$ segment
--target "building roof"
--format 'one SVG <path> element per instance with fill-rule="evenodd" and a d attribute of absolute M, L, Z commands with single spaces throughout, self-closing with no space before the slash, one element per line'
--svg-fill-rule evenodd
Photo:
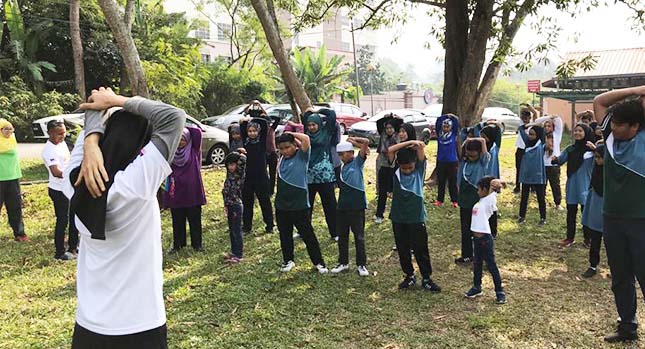
<path fill-rule="evenodd" d="M 579 60 L 591 54 L 597 61 L 596 67 L 586 72 L 580 69 L 573 75 L 575 78 L 588 77 L 595 77 L 637 75 L 645 74 L 645 48 L 631 48 L 629 49 L 624 49 L 597 51 L 592 51 L 570 52 L 565 55 L 564 62 L 572 59 Z"/>

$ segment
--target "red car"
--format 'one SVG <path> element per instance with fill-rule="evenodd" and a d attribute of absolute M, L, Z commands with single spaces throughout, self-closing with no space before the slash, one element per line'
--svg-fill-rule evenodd
<path fill-rule="evenodd" d="M 341 103 L 336 103 L 333 102 L 329 103 L 314 103 L 315 106 L 323 107 L 333 109 L 336 113 L 337 122 L 338 122 L 340 126 L 341 134 L 346 134 L 348 129 L 355 123 L 365 121 L 367 114 L 363 112 L 357 107 L 351 104 Z"/>

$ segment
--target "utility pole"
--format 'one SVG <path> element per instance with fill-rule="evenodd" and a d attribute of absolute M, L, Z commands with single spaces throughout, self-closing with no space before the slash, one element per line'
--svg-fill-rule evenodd
<path fill-rule="evenodd" d="M 352 41 L 353 55 L 355 74 L 355 101 L 357 106 L 360 107 L 360 102 L 359 73 L 357 65 L 356 48 L 354 30 L 353 22 L 353 18 L 351 18 L 351 31 Z"/>

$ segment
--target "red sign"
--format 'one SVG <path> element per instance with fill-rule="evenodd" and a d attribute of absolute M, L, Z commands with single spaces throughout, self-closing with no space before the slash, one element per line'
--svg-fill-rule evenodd
<path fill-rule="evenodd" d="M 528 86 L 528 92 L 531 93 L 535 93 L 540 92 L 540 80 L 529 80 L 527 84 Z"/>

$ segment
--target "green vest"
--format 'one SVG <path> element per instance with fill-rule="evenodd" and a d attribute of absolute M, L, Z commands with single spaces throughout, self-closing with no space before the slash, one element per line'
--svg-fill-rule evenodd
<path fill-rule="evenodd" d="M 637 174 L 617 164 L 606 149 L 604 159 L 604 190 L 603 215 L 615 218 L 640 219 L 645 218 L 645 179 Z"/>

